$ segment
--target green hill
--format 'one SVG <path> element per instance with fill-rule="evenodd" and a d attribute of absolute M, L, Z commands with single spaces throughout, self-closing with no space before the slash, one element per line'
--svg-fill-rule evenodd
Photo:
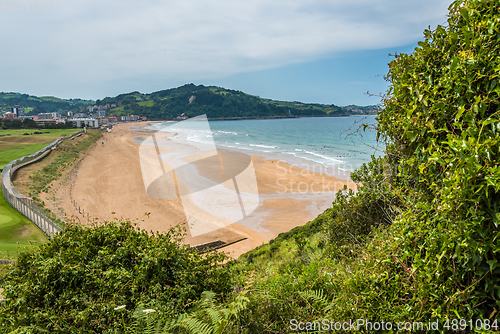
<path fill-rule="evenodd" d="M 54 112 L 65 113 L 69 111 L 79 111 L 80 109 L 93 104 L 93 101 L 89 100 L 75 99 L 63 99 L 51 96 L 47 96 L 39 97 L 26 94 L 8 92 L 0 92 L 0 113 L 10 111 L 12 107 L 18 105 L 25 108 L 25 113 L 29 115 L 35 115 L 39 113 Z"/>
<path fill-rule="evenodd" d="M 192 117 L 205 114 L 210 118 L 229 117 L 253 117 L 276 116 L 319 116 L 364 113 L 366 111 L 358 112 L 350 111 L 335 105 L 312 104 L 296 102 L 277 101 L 247 94 L 243 92 L 219 87 L 187 84 L 180 87 L 154 92 L 150 94 L 143 94 L 137 91 L 112 97 L 107 97 L 95 103 L 102 105 L 109 104 L 117 104 L 116 108 L 110 109 L 109 114 L 126 115 L 134 114 L 147 117 L 152 120 L 159 119 L 173 119 L 179 116 Z"/>
<path fill-rule="evenodd" d="M 9 111 L 13 107 L 17 105 L 24 107 L 26 115 L 34 115 L 47 112 L 58 112 L 65 115 L 68 111 L 77 112 L 90 105 L 116 105 L 107 111 L 107 115 L 132 115 L 145 116 L 152 120 L 174 119 L 179 116 L 192 117 L 205 114 L 210 118 L 239 117 L 249 117 L 330 116 L 348 114 L 368 114 L 379 109 L 379 106 L 356 106 L 340 107 L 333 104 L 329 105 L 275 100 L 262 98 L 239 91 L 213 86 L 187 84 L 180 87 L 163 90 L 147 94 L 136 91 L 102 99 L 97 101 L 77 99 L 63 99 L 51 96 L 43 96 L 39 97 L 26 94 L 0 92 L 0 113 Z"/>

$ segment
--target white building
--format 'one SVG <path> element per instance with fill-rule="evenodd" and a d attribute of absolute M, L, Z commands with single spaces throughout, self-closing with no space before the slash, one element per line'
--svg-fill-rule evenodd
<path fill-rule="evenodd" d="M 77 128 L 81 128 L 84 126 L 90 127 L 97 128 L 99 127 L 99 123 L 98 119 L 90 118 L 72 118 L 74 119 L 69 119 L 68 122 L 70 122 L 74 123 Z"/>

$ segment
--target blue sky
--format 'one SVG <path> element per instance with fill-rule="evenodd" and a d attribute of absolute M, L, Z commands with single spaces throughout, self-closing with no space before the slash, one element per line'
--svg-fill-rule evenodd
<path fill-rule="evenodd" d="M 416 42 L 412 44 L 385 49 L 353 51 L 322 59 L 260 71 L 232 75 L 224 79 L 214 80 L 215 84 L 247 92 L 266 98 L 289 101 L 295 101 L 315 103 L 334 104 L 341 106 L 352 104 L 363 105 L 377 105 L 380 101 L 380 96 L 387 91 L 389 84 L 384 78 L 388 70 L 387 64 L 393 59 L 388 54 L 403 53 L 411 53 L 416 46 Z"/>
<path fill-rule="evenodd" d="M 48 0 L 46 10 L 33 10 L 34 0 L 25 0 L 22 7 L 0 7 L 0 27 L 4 33 L 2 39 L 3 51 L 0 55 L 0 91 L 13 91 L 37 95 L 50 95 L 66 98 L 98 99 L 136 90 L 146 93 L 175 87 L 188 83 L 222 86 L 267 98 L 341 105 L 355 104 L 362 105 L 377 104 L 381 99 L 364 93 L 383 94 L 389 86 L 382 77 L 387 73 L 388 53 L 411 52 L 422 37 L 423 29 L 446 23 L 448 0 L 349 0 L 186 0 L 180 1 L 158 0 L 135 1 L 127 0 Z"/>

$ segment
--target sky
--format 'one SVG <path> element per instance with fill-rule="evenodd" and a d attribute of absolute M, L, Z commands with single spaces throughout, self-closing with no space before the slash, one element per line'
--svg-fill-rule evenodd
<path fill-rule="evenodd" d="M 380 103 L 380 97 L 366 94 L 384 94 L 389 86 L 384 77 L 393 53 L 411 53 L 427 28 L 446 24 L 449 0 L 177 0 L 145 0 L 141 1 L 119 0 L 31 0 L 13 1 L 0 0 L 0 22 L 2 49 L 0 56 L 0 91 L 25 93 L 40 96 L 48 95 L 66 98 L 100 99 L 134 91 L 146 93 L 177 87 L 189 83 L 220 86 L 271 99 L 339 105 L 373 105 Z"/>

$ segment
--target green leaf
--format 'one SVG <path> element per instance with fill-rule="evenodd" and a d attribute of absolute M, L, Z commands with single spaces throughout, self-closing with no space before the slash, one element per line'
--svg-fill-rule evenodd
<path fill-rule="evenodd" d="M 411 142 L 414 142 L 417 136 L 416 132 L 410 131 L 409 132 L 408 130 L 407 135 Z"/>
<path fill-rule="evenodd" d="M 452 64 L 451 62 L 450 68 L 450 72 L 456 71 L 455 70 L 458 63 L 458 57 L 453 57 Z"/>
<path fill-rule="evenodd" d="M 468 22 L 469 20 L 469 14 L 467 9 L 466 8 L 462 8 L 460 12 L 463 18 Z"/>
<path fill-rule="evenodd" d="M 485 261 L 489 264 L 490 268 L 490 270 L 492 273 L 495 268 L 497 263 L 497 260 L 496 259 Z"/>
<path fill-rule="evenodd" d="M 496 119 L 487 119 L 487 120 L 483 122 L 483 126 L 489 125 L 489 124 L 493 123 L 500 122 L 500 120 Z"/>
<path fill-rule="evenodd" d="M 431 157 L 428 159 L 431 161 L 435 161 L 439 163 L 444 165 L 445 164 L 444 160 L 441 157 L 435 156 Z"/>
<path fill-rule="evenodd" d="M 457 113 L 455 117 L 455 122 L 459 120 L 461 116 L 464 112 L 465 110 L 465 106 L 463 105 L 461 106 L 460 106 Z"/>

